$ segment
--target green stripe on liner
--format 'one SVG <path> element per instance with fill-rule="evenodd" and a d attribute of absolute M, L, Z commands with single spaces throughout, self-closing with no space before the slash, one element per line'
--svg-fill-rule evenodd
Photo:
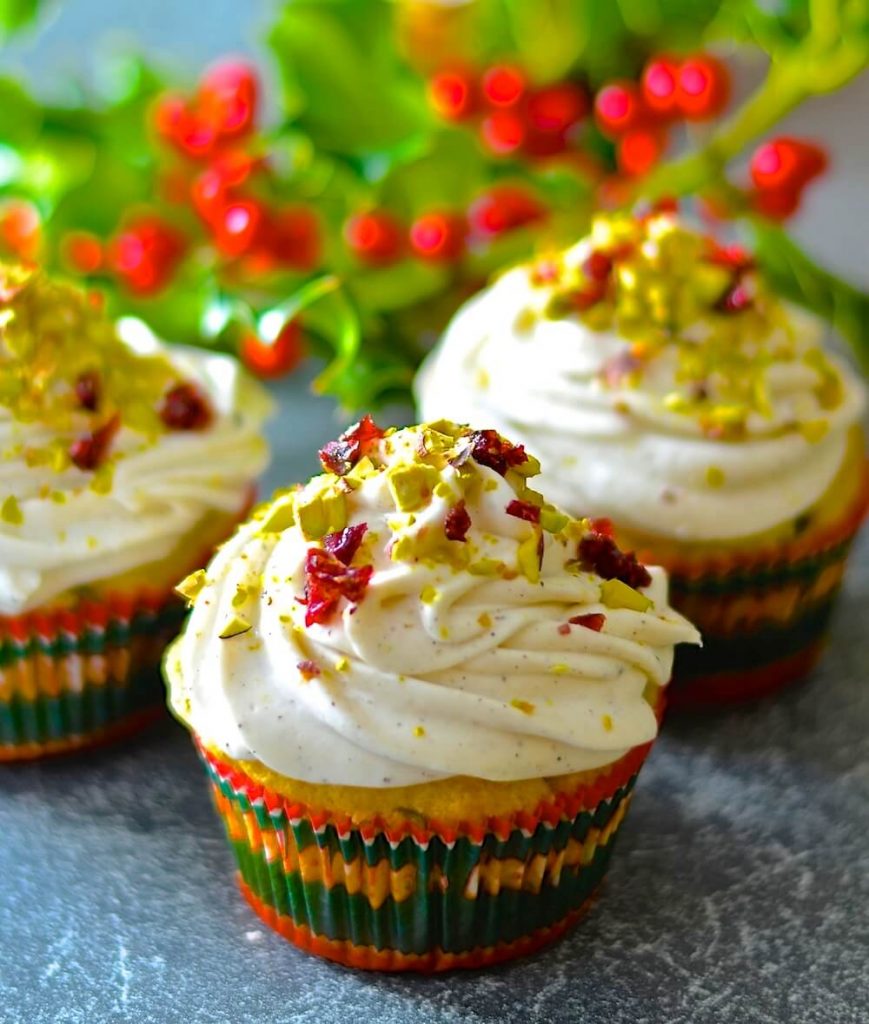
<path fill-rule="evenodd" d="M 151 634 L 160 629 L 172 629 L 172 633 L 177 632 L 186 614 L 186 609 L 182 604 L 173 601 L 156 613 L 142 610 L 136 613 L 129 624 L 120 620 L 110 620 L 104 629 L 83 629 L 79 635 L 72 637 L 61 631 L 49 640 L 34 634 L 22 643 L 9 639 L 0 643 L 0 669 L 15 663 L 37 654 L 59 659 L 72 654 L 101 654 L 107 649 L 129 646 L 134 637 Z"/>
<path fill-rule="evenodd" d="M 510 942 L 555 923 L 585 902 L 606 874 L 616 835 L 604 846 L 596 847 L 589 862 L 562 869 L 557 886 L 545 881 L 537 892 L 504 888 L 496 895 L 489 894 L 481 884 L 475 897 L 464 895 L 470 873 L 479 860 L 481 849 L 459 839 L 451 851 L 435 841 L 425 851 L 415 847 L 416 888 L 407 899 L 397 901 L 390 894 L 376 910 L 364 893 L 350 894 L 342 884 L 329 887 L 320 882 L 304 882 L 299 872 L 284 873 L 280 859 L 267 863 L 264 852 L 254 853 L 244 841 L 231 842 L 243 880 L 263 902 L 321 937 L 405 953 L 422 954 L 438 947 L 449 953 L 460 953 L 502 942 Z M 542 826 L 528 843 L 526 859 L 543 853 L 551 835 Z M 389 857 L 391 869 L 398 870 L 408 863 L 397 856 Z M 443 880 L 430 889 L 429 880 L 437 865 Z"/>
<path fill-rule="evenodd" d="M 766 588 L 775 588 L 796 582 L 807 584 L 813 582 L 825 568 L 847 557 L 853 538 L 849 538 L 843 542 L 825 551 L 794 562 L 779 562 L 762 568 L 750 567 L 728 571 L 723 576 L 705 575 L 696 578 L 673 573 L 670 578 L 670 599 L 677 605 L 679 594 L 703 594 L 713 596 L 729 596 L 745 589 L 756 592 Z"/>
<path fill-rule="evenodd" d="M 703 634 L 703 648 L 697 648 L 681 645 L 676 649 L 674 675 L 680 686 L 695 678 L 716 673 L 754 671 L 799 653 L 821 639 L 826 632 L 839 588 L 828 594 L 823 601 L 815 603 L 803 614 L 782 626 L 769 625 L 750 629 L 734 631 L 725 635 Z"/>

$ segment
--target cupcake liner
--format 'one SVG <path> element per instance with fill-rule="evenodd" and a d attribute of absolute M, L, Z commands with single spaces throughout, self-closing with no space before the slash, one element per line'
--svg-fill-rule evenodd
<path fill-rule="evenodd" d="M 24 760 L 64 752 L 115 739 L 143 725 L 160 713 L 163 691 L 160 676 L 160 660 L 166 644 L 177 632 L 186 610 L 171 590 L 159 591 L 149 589 L 127 594 L 110 594 L 98 600 L 80 600 L 74 605 L 0 618 L 0 761 Z"/>
<path fill-rule="evenodd" d="M 670 707 L 698 707 L 749 700 L 764 696 L 808 673 L 821 655 L 828 625 L 845 571 L 848 555 L 869 505 L 869 473 L 864 471 L 862 487 L 836 520 L 781 545 L 701 559 L 670 553 L 656 556 L 670 574 L 670 603 L 696 624 L 703 637 L 703 648 L 678 648 L 669 698 Z M 643 551 L 641 557 L 655 562 L 656 553 Z"/>
<path fill-rule="evenodd" d="M 628 807 L 636 778 L 651 744 L 635 748 L 571 792 L 557 794 L 531 811 L 450 824 L 407 812 L 401 818 L 353 820 L 348 813 L 312 808 L 268 789 L 202 746 L 198 748 L 211 782 L 212 794 L 237 861 L 240 888 L 253 909 L 268 925 L 302 949 L 349 966 L 374 970 L 431 972 L 483 966 L 524 955 L 557 938 L 586 911 L 604 877 L 619 827 Z"/>

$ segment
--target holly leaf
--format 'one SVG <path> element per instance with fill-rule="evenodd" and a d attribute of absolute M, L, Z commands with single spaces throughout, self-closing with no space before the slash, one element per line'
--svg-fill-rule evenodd
<path fill-rule="evenodd" d="M 297 123 L 317 140 L 317 145 L 325 150 L 360 155 L 397 146 L 432 123 L 421 82 L 400 62 L 394 43 L 393 4 L 380 0 L 359 3 L 355 0 L 335 0 L 327 4 L 314 0 L 292 0 L 286 4 L 268 39 L 279 62 L 285 98 L 297 112 Z"/>
<path fill-rule="evenodd" d="M 40 0 L 0 0 L 0 38 L 9 37 L 22 29 L 35 20 L 40 8 Z"/>
<path fill-rule="evenodd" d="M 779 294 L 825 319 L 840 333 L 851 346 L 864 369 L 869 371 L 869 295 L 820 267 L 810 259 L 782 229 L 756 221 L 753 225 L 756 256 L 769 281 Z"/>

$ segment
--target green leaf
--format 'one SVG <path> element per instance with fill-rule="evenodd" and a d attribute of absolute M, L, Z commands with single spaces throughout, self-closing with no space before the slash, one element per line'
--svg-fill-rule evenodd
<path fill-rule="evenodd" d="M 18 147 L 29 144 L 37 137 L 42 121 L 42 115 L 39 107 L 18 82 L 3 76 L 0 80 L 0 138 L 0 144 Z"/>
<path fill-rule="evenodd" d="M 298 113 L 298 123 L 317 140 L 318 147 L 328 150 L 359 155 L 399 145 L 410 136 L 425 129 L 431 122 L 421 82 L 400 63 L 394 44 L 393 5 L 385 0 L 334 0 L 328 3 L 312 0 L 292 0 L 286 4 L 270 35 L 270 43 L 280 64 L 285 98 Z"/>
<path fill-rule="evenodd" d="M 753 226 L 757 259 L 771 284 L 782 296 L 815 313 L 830 323 L 848 341 L 865 370 L 869 370 L 869 295 L 821 268 L 804 253 L 782 229 L 756 221 Z"/>
<path fill-rule="evenodd" d="M 9 36 L 22 29 L 34 20 L 39 12 L 40 0 L 0 0 L 0 37 Z"/>

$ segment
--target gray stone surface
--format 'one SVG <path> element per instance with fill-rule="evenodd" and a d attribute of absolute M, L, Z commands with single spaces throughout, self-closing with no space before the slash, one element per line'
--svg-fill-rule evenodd
<path fill-rule="evenodd" d="M 184 730 L 168 720 L 127 744 L 97 754 L 0 770 L 0 1024 L 341 1024 L 352 1019 L 390 1024 L 539 1024 L 865 1024 L 869 1017 L 869 714 L 867 611 L 869 607 L 869 534 L 852 564 L 825 662 L 812 679 L 773 701 L 713 718 L 670 720 L 644 771 L 602 897 L 586 921 L 561 944 L 525 962 L 483 973 L 433 978 L 370 976 L 309 958 L 263 927 L 236 892 L 230 855 L 207 796 L 204 778 Z M 284 417 L 271 428 L 277 456 L 267 487 L 311 473 L 316 445 L 336 433 L 337 420 L 327 402 L 310 397 L 298 381 L 282 388 Z"/>

